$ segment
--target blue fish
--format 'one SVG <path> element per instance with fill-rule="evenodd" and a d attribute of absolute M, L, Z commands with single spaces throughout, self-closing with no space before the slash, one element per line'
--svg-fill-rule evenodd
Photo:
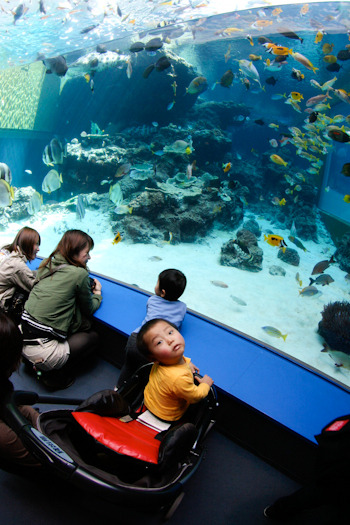
<path fill-rule="evenodd" d="M 167 109 L 169 111 L 174 107 L 175 101 L 175 100 L 173 101 L 172 102 L 168 104 Z"/>

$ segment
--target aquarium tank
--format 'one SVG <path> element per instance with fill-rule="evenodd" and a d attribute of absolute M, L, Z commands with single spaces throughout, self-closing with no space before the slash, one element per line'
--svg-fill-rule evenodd
<path fill-rule="evenodd" d="M 30 0 L 1 1 L 0 79 L 0 243 L 4 246 L 24 224 L 39 230 L 42 241 L 39 256 L 49 255 L 67 229 L 76 228 L 89 232 L 95 242 L 89 270 L 153 293 L 159 272 L 167 268 L 178 268 L 186 274 L 188 285 L 181 299 L 192 309 L 321 374 L 345 388 L 350 388 L 350 2 L 285 2 L 205 0 Z M 203 344 L 203 352 L 216 352 Z"/>

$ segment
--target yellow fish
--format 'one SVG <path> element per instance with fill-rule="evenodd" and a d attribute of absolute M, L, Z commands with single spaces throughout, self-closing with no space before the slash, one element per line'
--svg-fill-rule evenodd
<path fill-rule="evenodd" d="M 278 329 L 271 326 L 265 326 L 261 328 L 269 335 L 273 337 L 279 338 L 283 338 L 284 342 L 285 341 L 288 334 L 282 334 Z"/>
<path fill-rule="evenodd" d="M 253 61 L 257 61 L 262 59 L 262 56 L 260 56 L 253 54 L 249 54 L 249 60 Z"/>
<path fill-rule="evenodd" d="M 300 287 L 302 286 L 302 280 L 300 278 L 299 272 L 297 272 L 295 278 Z"/>
<path fill-rule="evenodd" d="M 279 165 L 282 165 L 286 167 L 288 164 L 287 162 L 283 160 L 280 156 L 276 154 L 271 154 L 270 157 L 271 161 Z"/>
<path fill-rule="evenodd" d="M 120 232 L 117 232 L 117 233 L 113 241 L 112 240 L 112 244 L 118 244 L 122 239 Z"/>
<path fill-rule="evenodd" d="M 332 51 L 334 47 L 334 44 L 325 43 L 322 48 L 323 53 L 326 54 L 330 54 Z"/>
<path fill-rule="evenodd" d="M 333 55 L 329 54 L 328 54 L 323 57 L 323 61 L 329 64 L 333 64 L 333 63 L 337 62 L 337 57 Z"/>
<path fill-rule="evenodd" d="M 292 51 L 292 50 L 286 47 L 282 46 L 273 45 L 270 49 L 273 54 L 279 56 L 285 56 L 289 55 Z"/>
<path fill-rule="evenodd" d="M 321 42 L 323 38 L 324 34 L 324 32 L 322 31 L 318 31 L 316 35 L 314 43 L 316 43 L 316 44 Z"/>
<path fill-rule="evenodd" d="M 293 100 L 298 101 L 302 100 L 304 98 L 302 94 L 298 92 L 292 91 L 290 94 L 290 96 Z"/>
<path fill-rule="evenodd" d="M 243 29 L 232 27 L 228 27 L 230 28 L 227 28 L 223 30 L 223 34 L 230 35 L 236 32 L 242 32 L 243 30 Z"/>
<path fill-rule="evenodd" d="M 277 248 L 282 248 L 283 252 L 285 252 L 285 247 L 287 247 L 287 245 L 285 242 L 283 237 L 278 235 L 272 234 L 270 234 L 266 235 L 268 236 L 264 235 L 264 241 L 266 241 L 269 245 L 279 247 Z"/>
<path fill-rule="evenodd" d="M 343 199 L 345 201 L 343 202 L 350 203 L 350 195 L 346 194 Z"/>
<path fill-rule="evenodd" d="M 279 201 L 279 205 L 282 206 L 284 206 L 286 204 L 286 200 L 287 199 L 283 198 Z"/>
<path fill-rule="evenodd" d="M 84 75 L 84 77 L 87 83 L 89 83 L 91 78 L 89 74 L 88 73 Z"/>

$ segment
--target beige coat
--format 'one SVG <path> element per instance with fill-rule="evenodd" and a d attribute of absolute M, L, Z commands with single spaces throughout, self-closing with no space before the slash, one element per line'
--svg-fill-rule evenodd
<path fill-rule="evenodd" d="M 18 247 L 18 251 L 11 252 L 9 256 L 2 259 L 0 266 L 0 308 L 3 308 L 6 300 L 12 297 L 17 287 L 21 288 L 28 292 L 30 292 L 34 284 L 35 278 L 35 274 L 31 271 L 27 265 L 27 259 Z"/>

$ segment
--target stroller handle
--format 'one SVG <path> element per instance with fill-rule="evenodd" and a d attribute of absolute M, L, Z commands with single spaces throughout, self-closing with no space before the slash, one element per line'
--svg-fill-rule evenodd
<path fill-rule="evenodd" d="M 54 442 L 35 428 L 32 425 L 18 409 L 18 405 L 25 404 L 33 404 L 41 400 L 40 396 L 35 392 L 15 391 L 8 394 L 5 399 L 4 406 L 4 419 L 19 437 L 23 443 L 43 465 L 54 464 L 62 474 L 68 475 L 78 467 L 73 459 Z"/>

